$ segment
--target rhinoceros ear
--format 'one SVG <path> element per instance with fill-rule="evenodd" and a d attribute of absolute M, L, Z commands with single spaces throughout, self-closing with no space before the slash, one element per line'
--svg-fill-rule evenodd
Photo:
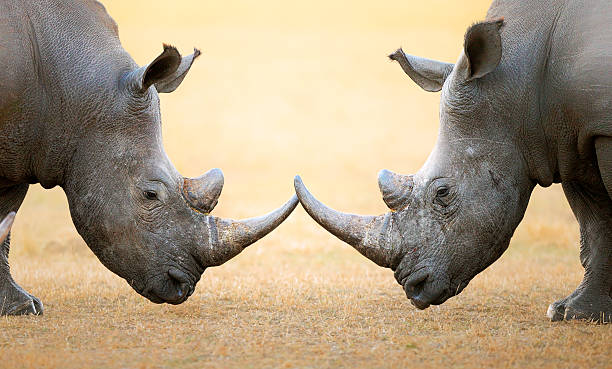
<path fill-rule="evenodd" d="M 178 67 L 172 74 L 165 78 L 155 83 L 155 87 L 159 93 L 168 93 L 172 92 L 178 88 L 187 74 L 196 58 L 200 56 L 201 52 L 197 49 L 194 48 L 194 52 L 190 55 L 182 58 Z"/>
<path fill-rule="evenodd" d="M 447 63 L 437 61 L 423 58 L 405 54 L 401 48 L 389 55 L 389 59 L 397 61 L 408 76 L 423 89 L 430 92 L 435 92 L 440 91 L 446 79 L 453 69 L 454 65 Z"/>
<path fill-rule="evenodd" d="M 503 17 L 495 20 L 487 21 L 475 24 L 468 29 L 465 36 L 464 45 L 464 49 L 466 73 L 466 79 L 469 80 L 480 78 L 486 75 L 494 70 L 500 62 L 502 54 L 502 50 L 500 30 L 504 21 Z"/>
<path fill-rule="evenodd" d="M 132 72 L 129 77 L 131 87 L 140 93 L 148 90 L 150 86 L 154 85 L 159 93 L 168 93 L 173 91 L 178 87 L 185 77 L 193 62 L 200 54 L 200 50 L 194 49 L 194 53 L 186 57 L 182 57 L 176 48 L 172 46 L 164 44 L 164 51 L 152 62 L 148 65 Z"/>

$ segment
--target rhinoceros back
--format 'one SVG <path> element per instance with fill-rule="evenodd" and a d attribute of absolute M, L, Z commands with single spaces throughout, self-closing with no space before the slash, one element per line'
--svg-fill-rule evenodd
<path fill-rule="evenodd" d="M 121 46 L 117 31 L 117 26 L 100 3 L 88 0 L 43 0 L 37 1 L 5 0 L 0 3 L 0 184 L 5 183 L 35 182 L 33 165 L 53 167 L 52 163 L 42 163 L 62 156 L 72 134 L 82 128 L 103 103 L 108 104 L 117 98 L 117 81 L 121 72 L 138 67 Z"/>
<path fill-rule="evenodd" d="M 598 178 L 598 172 L 586 173 L 581 168 L 589 167 L 593 159 L 593 138 L 597 136 L 612 136 L 612 63 L 612 35 L 609 24 L 612 17 L 612 2 L 608 0 L 570 0 L 506 1 L 499 0 L 494 2 L 489 10 L 487 18 L 505 18 L 502 34 L 503 55 L 500 67 L 506 89 L 518 96 L 534 95 L 534 104 L 524 116 L 538 122 L 527 127 L 542 127 L 550 147 L 558 146 L 558 159 L 554 165 L 556 182 L 576 179 L 574 176 Z M 547 151 L 533 155 L 536 161 L 544 161 L 549 156 Z M 526 141 L 541 134 L 527 131 Z M 507 84 L 508 80 L 519 81 L 519 87 Z M 534 167 L 545 166 L 535 162 Z M 550 185 L 552 179 L 544 184 Z"/>

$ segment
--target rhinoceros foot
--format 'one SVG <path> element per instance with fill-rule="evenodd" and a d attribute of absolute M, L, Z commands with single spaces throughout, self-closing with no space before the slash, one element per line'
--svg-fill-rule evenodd
<path fill-rule="evenodd" d="M 612 297 L 608 296 L 594 295 L 590 295 L 582 291 L 576 291 L 569 296 L 550 305 L 547 312 L 547 316 L 553 321 L 572 320 L 587 320 L 605 324 L 612 323 Z"/>
<path fill-rule="evenodd" d="M 15 283 L 12 281 L 5 287 L 0 287 L 0 316 L 5 315 L 42 315 L 44 310 L 42 302 L 36 297 L 28 293 Z"/>

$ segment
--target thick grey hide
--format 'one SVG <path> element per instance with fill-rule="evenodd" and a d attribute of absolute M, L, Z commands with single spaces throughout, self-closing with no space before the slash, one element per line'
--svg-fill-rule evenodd
<path fill-rule="evenodd" d="M 501 0 L 493 2 L 485 21 L 471 26 L 466 33 L 462 52 L 454 65 L 405 54 L 401 49 L 390 55 L 414 82 L 427 91 L 441 91 L 439 137 L 426 163 L 416 174 L 408 176 L 382 171 L 379 176 L 379 185 L 385 202 L 392 212 L 375 218 L 340 213 L 326 207 L 311 196 L 298 176 L 294 184 L 302 205 L 317 222 L 379 265 L 391 268 L 413 304 L 420 309 L 443 302 L 462 291 L 473 277 L 500 257 L 507 247 L 515 229 L 521 220 L 534 187 L 560 183 L 580 226 L 581 237 L 580 256 L 585 272 L 583 281 L 571 295 L 550 305 L 548 315 L 552 320 L 581 319 L 609 322 L 612 318 L 612 102 L 612 3 L 608 0 L 560 0 L 516 1 Z"/>
<path fill-rule="evenodd" d="M 216 218 L 208 214 L 217 203 L 223 184 L 223 174 L 216 168 L 197 178 L 182 178 L 163 151 L 158 93 L 174 91 L 183 80 L 200 51 L 182 58 L 176 48 L 165 44 L 161 54 L 145 67 L 139 67 L 121 46 L 116 25 L 99 2 L 90 0 L 43 0 L 37 1 L 5 0 L 0 2 L 0 219 L 19 208 L 30 184 L 39 183 L 45 188 L 62 187 L 67 197 L 75 226 L 87 244 L 105 266 L 125 279 L 136 291 L 154 302 L 178 304 L 188 299 L 205 268 L 222 264 L 278 226 L 298 204 L 295 196 L 279 209 L 263 217 L 239 221 Z M 8 261 L 9 237 L 0 245 L 0 315 L 39 314 L 44 310 L 41 302 L 21 288 L 11 277 Z"/>

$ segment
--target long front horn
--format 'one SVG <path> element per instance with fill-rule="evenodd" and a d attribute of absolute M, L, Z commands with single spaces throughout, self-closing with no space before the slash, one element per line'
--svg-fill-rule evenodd
<path fill-rule="evenodd" d="M 294 182 L 297 195 L 302 205 L 309 215 L 320 225 L 338 238 L 352 246 L 363 255 L 380 266 L 385 267 L 391 267 L 393 260 L 392 242 L 390 242 L 392 227 L 392 213 L 378 216 L 362 216 L 338 212 L 326 206 L 311 195 L 303 183 L 300 177 L 296 176 Z"/>
<path fill-rule="evenodd" d="M 298 204 L 298 198 L 294 195 L 288 202 L 278 209 L 264 216 L 237 221 L 229 219 L 224 219 L 211 216 L 207 217 L 209 233 L 209 249 L 202 250 L 202 256 L 204 263 L 208 266 L 216 266 L 224 263 L 240 253 L 243 249 L 265 236 L 277 227 L 288 217 Z"/>
<path fill-rule="evenodd" d="M 0 224 L 0 244 L 6 239 L 10 231 L 12 225 L 15 218 L 15 212 L 10 212 L 4 219 Z"/>

